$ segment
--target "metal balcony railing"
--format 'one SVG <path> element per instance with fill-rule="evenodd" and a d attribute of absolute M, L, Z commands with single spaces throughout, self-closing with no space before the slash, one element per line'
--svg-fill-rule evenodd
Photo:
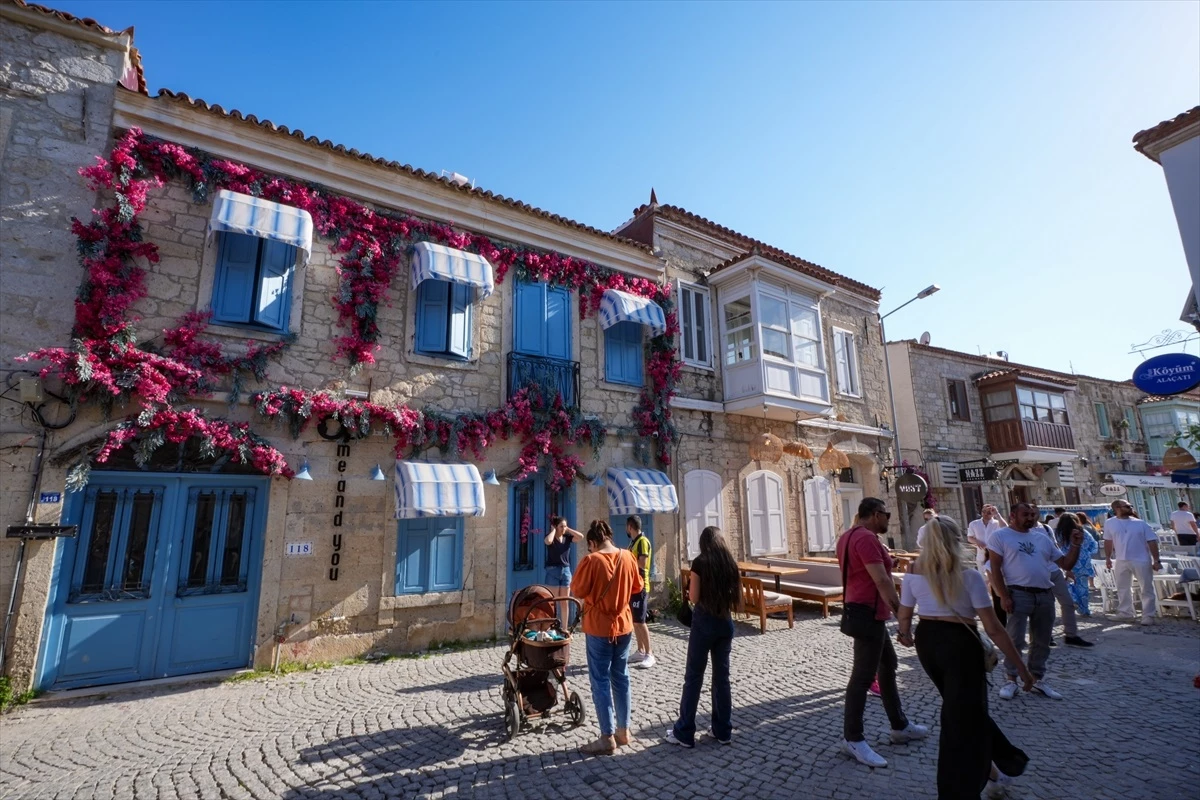
<path fill-rule="evenodd" d="M 562 394 L 564 406 L 571 408 L 577 407 L 579 398 L 580 372 L 579 362 L 514 353 L 509 354 L 507 362 L 508 390 L 509 397 L 524 387 L 531 385 L 540 385 L 549 399 L 558 394 Z"/>

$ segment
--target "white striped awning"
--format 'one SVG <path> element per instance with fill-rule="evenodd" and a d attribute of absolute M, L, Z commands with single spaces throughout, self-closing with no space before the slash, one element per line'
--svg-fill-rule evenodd
<path fill-rule="evenodd" d="M 215 201 L 209 224 L 209 233 L 222 232 L 241 233 L 260 238 L 276 240 L 296 247 L 304 253 L 302 263 L 307 263 L 312 251 L 313 223 L 311 215 L 305 210 L 255 197 L 226 190 L 220 190 Z"/>
<path fill-rule="evenodd" d="M 628 469 L 608 468 L 606 476 L 606 485 L 610 514 L 615 515 L 623 515 L 645 513 L 671 513 L 678 509 L 677 493 L 668 476 L 661 471 L 645 469 Z"/>
<path fill-rule="evenodd" d="M 599 317 L 602 328 L 607 329 L 621 321 L 630 321 L 649 326 L 656 336 L 666 332 L 666 319 L 662 308 L 656 303 L 643 297 L 613 289 L 609 289 L 604 292 L 599 308 Z"/>
<path fill-rule="evenodd" d="M 475 287 L 478 291 L 479 299 L 485 298 L 494 292 L 493 266 L 481 255 L 440 245 L 430 242 L 419 242 L 413 246 L 412 269 L 412 287 L 415 288 L 423 281 L 431 278 Z"/>
<path fill-rule="evenodd" d="M 407 461 L 396 461 L 396 518 L 405 519 L 433 516 L 483 516 L 485 509 L 484 489 L 479 472 L 473 464 L 431 463 Z"/>

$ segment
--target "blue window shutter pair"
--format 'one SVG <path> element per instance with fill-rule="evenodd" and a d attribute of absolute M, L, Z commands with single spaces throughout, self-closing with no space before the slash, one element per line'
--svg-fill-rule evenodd
<path fill-rule="evenodd" d="M 643 384 L 643 327 L 640 323 L 629 321 L 622 321 L 605 330 L 605 381 L 639 386 Z"/>
<path fill-rule="evenodd" d="M 415 349 L 420 353 L 438 355 L 449 355 L 465 359 L 470 356 L 472 325 L 471 312 L 474 290 L 471 286 L 439 280 L 428 279 L 419 284 L 416 302 Z"/>
<path fill-rule="evenodd" d="M 457 590 L 461 588 L 462 576 L 462 563 L 463 517 L 426 517 L 399 521 L 396 574 L 396 594 L 406 594 Z"/>
<path fill-rule="evenodd" d="M 280 331 L 287 331 L 291 302 L 291 277 L 296 257 L 296 247 L 273 240 L 266 240 L 244 234 L 222 232 L 212 301 L 213 321 L 258 325 Z"/>
<path fill-rule="evenodd" d="M 514 290 L 514 350 L 521 354 L 566 360 L 570 360 L 572 355 L 570 290 L 541 283 L 522 281 L 517 281 Z"/>

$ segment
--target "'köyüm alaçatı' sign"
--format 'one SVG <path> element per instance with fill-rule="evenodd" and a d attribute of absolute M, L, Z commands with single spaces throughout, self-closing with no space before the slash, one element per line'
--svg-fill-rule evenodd
<path fill-rule="evenodd" d="M 1169 396 L 1185 392 L 1200 384 L 1200 358 L 1187 353 L 1167 353 L 1146 360 L 1135 369 L 1132 379 L 1135 386 L 1150 395 Z"/>

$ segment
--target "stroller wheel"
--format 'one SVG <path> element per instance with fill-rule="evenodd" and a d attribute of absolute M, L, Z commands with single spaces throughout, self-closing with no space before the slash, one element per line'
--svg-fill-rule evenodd
<path fill-rule="evenodd" d="M 564 709 L 572 725 L 577 726 L 581 725 L 585 718 L 585 711 L 580 697 L 577 692 L 572 691 L 564 705 Z"/>
<path fill-rule="evenodd" d="M 520 713 L 515 699 L 506 704 L 505 715 L 505 722 L 507 735 L 509 740 L 513 739 L 519 731 L 520 725 Z"/>

